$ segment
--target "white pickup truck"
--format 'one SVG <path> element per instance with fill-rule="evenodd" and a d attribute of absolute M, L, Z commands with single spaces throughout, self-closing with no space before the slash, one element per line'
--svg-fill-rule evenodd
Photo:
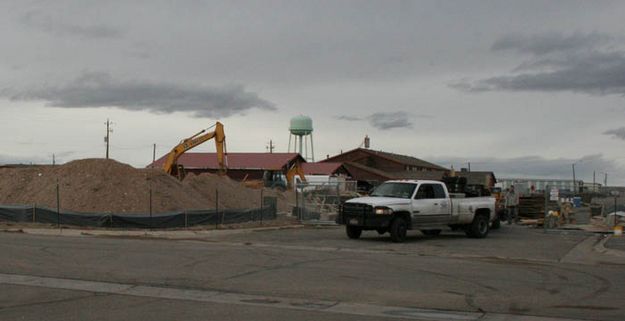
<path fill-rule="evenodd" d="M 477 197 L 465 198 L 465 194 L 450 194 L 445 184 L 439 181 L 417 180 L 395 180 L 385 182 L 377 187 L 369 196 L 351 199 L 342 204 L 336 223 L 345 225 L 347 236 L 353 239 L 359 238 L 363 230 L 376 230 L 379 234 L 390 233 L 393 242 L 401 242 L 405 240 L 407 230 L 417 229 L 427 235 L 438 235 L 442 229 L 450 227 L 455 230 L 463 229 L 469 237 L 480 238 L 486 237 L 489 231 L 489 222 L 498 223 L 495 210 L 495 197 Z"/>

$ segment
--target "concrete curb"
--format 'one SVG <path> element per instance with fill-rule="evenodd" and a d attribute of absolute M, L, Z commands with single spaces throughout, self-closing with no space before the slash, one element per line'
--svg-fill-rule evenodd
<path fill-rule="evenodd" d="M 83 237 L 102 237 L 135 238 L 158 239 L 177 240 L 200 239 L 210 238 L 238 234 L 267 231 L 304 228 L 302 224 L 265 227 L 234 229 L 202 230 L 174 230 L 170 231 L 160 230 L 94 230 L 65 228 L 61 229 L 53 228 L 39 228 L 17 227 L 0 229 L 0 232 L 11 233 L 23 233 L 31 235 L 54 236 Z"/>
<path fill-rule="evenodd" d="M 607 235 L 594 246 L 594 250 L 600 253 L 604 254 L 621 258 L 625 258 L 625 251 L 618 250 L 612 249 L 605 247 L 605 243 L 615 236 L 611 235 Z"/>

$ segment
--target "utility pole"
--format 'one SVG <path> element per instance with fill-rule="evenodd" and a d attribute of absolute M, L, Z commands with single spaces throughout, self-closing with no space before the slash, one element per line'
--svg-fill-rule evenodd
<path fill-rule="evenodd" d="M 156 150 L 156 144 L 153 144 L 153 160 L 152 167 L 154 167 L 155 160 Z"/>
<path fill-rule="evenodd" d="M 275 150 L 275 144 L 274 146 L 272 140 L 270 140 L 269 145 L 266 147 L 269 151 L 269 153 L 273 153 L 274 148 Z"/>
<path fill-rule="evenodd" d="M 470 162 L 466 163 L 468 164 L 468 171 L 471 172 L 471 163 Z"/>
<path fill-rule="evenodd" d="M 605 174 L 604 179 L 604 187 L 607 187 L 607 179 L 608 175 L 607 173 L 603 173 Z"/>
<path fill-rule="evenodd" d="M 112 128 L 109 127 L 113 124 L 107 117 L 106 126 L 106 135 L 104 139 L 104 140 L 106 144 L 106 159 L 109 159 L 109 150 L 110 136 L 111 131 L 112 133 Z"/>
<path fill-rule="evenodd" d="M 594 170 L 593 173 L 593 185 L 592 189 L 594 193 L 596 190 L 596 179 L 595 174 L 596 174 Z"/>
<path fill-rule="evenodd" d="M 576 184 L 575 171 L 575 163 L 572 164 L 573 181 L 573 190 L 574 196 L 577 192 Z"/>
<path fill-rule="evenodd" d="M 55 163 L 55 155 L 53 152 L 52 157 L 52 164 L 54 167 Z"/>

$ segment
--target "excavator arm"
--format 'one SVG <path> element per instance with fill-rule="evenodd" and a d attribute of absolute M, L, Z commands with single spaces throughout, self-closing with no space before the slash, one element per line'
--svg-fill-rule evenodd
<path fill-rule="evenodd" d="M 289 190 L 290 188 L 291 190 L 295 175 L 296 175 L 300 176 L 301 182 L 306 182 L 305 174 L 300 164 L 296 163 L 291 166 L 291 168 L 286 172 L 287 187 Z"/>
<path fill-rule="evenodd" d="M 181 155 L 187 151 L 211 139 L 215 139 L 217 157 L 220 170 L 220 174 L 224 174 L 226 169 L 225 160 L 225 135 L 223 125 L 218 121 L 215 126 L 215 130 L 210 132 L 205 133 L 206 129 L 201 131 L 190 137 L 183 140 L 170 151 L 162 168 L 167 174 L 175 175 L 177 170 L 177 162 Z"/>

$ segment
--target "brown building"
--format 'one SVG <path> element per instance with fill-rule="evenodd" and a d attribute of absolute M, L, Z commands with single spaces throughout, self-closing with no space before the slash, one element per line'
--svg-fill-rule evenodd
<path fill-rule="evenodd" d="M 353 179 L 358 181 L 359 188 L 364 190 L 369 189 L 374 186 L 383 181 L 393 179 L 428 179 L 439 180 L 445 175 L 449 173 L 448 169 L 440 166 L 414 157 L 379 151 L 362 148 L 358 148 L 329 158 L 321 162 L 341 162 Z"/>
<path fill-rule="evenodd" d="M 496 178 L 493 172 L 487 171 L 468 171 L 463 169 L 463 170 L 456 172 L 455 171 L 455 175 L 461 177 L 465 177 L 467 180 L 467 185 L 471 185 L 475 186 L 480 185 L 491 191 L 497 182 Z"/>
<path fill-rule="evenodd" d="M 311 175 L 338 176 L 351 177 L 349 172 L 342 163 L 336 162 L 317 162 L 313 163 L 303 163 L 302 166 L 305 175 Z"/>

